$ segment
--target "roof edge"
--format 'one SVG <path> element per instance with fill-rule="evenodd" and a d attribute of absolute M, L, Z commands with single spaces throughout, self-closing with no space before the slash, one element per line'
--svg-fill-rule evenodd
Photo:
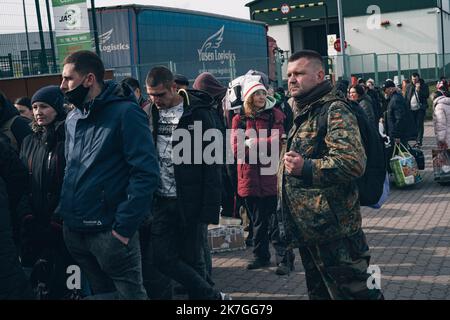
<path fill-rule="evenodd" d="M 144 5 L 131 4 L 127 5 L 110 6 L 98 7 L 94 8 L 101 11 L 103 10 L 124 9 L 128 9 L 141 10 L 146 9 L 158 11 L 162 11 L 175 12 L 195 15 L 212 17 L 242 22 L 256 24 L 265 25 L 265 23 L 259 21 L 255 21 L 250 19 L 235 18 L 235 17 L 206 12 L 184 9 L 160 6 Z"/>

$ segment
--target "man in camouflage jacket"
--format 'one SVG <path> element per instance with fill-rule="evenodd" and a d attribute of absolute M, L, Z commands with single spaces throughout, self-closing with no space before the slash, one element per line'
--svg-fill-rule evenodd
<path fill-rule="evenodd" d="M 362 220 L 360 211 L 359 196 L 356 179 L 364 174 L 366 163 L 366 157 L 356 117 L 343 100 L 338 100 L 330 81 L 324 81 L 324 71 L 321 56 L 313 51 L 300 51 L 290 57 L 288 67 L 288 82 L 294 114 L 294 125 L 283 148 L 278 177 L 278 188 L 281 213 L 286 232 L 294 247 L 298 247 L 305 270 L 309 299 L 382 299 L 381 291 L 372 287 L 367 271 L 370 259 L 369 250 L 361 225 Z M 328 110 L 328 130 L 321 148 L 317 151 L 318 118 L 324 105 L 334 99 Z"/>

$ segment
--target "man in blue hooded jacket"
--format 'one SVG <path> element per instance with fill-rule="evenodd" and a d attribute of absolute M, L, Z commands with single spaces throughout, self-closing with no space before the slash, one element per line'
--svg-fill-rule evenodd
<path fill-rule="evenodd" d="M 66 142 L 65 146 L 66 168 L 59 206 L 57 210 L 64 220 L 64 238 L 69 251 L 86 274 L 94 294 L 99 299 L 147 299 L 143 283 L 138 230 L 142 223 L 150 214 L 153 193 L 158 185 L 159 168 L 146 114 L 140 109 L 130 88 L 111 81 L 103 82 L 104 70 L 103 63 L 95 53 L 88 51 L 78 51 L 65 58 L 61 86 L 68 102 L 75 106 L 68 116 L 66 122 Z"/>

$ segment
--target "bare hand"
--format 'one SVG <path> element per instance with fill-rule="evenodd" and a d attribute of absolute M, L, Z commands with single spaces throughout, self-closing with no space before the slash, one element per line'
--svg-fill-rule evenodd
<path fill-rule="evenodd" d="M 112 235 L 125 245 L 128 245 L 129 242 L 129 238 L 124 237 L 119 234 L 113 230 L 112 231 Z"/>
<path fill-rule="evenodd" d="M 396 144 L 400 144 L 401 142 L 400 138 L 395 138 L 395 142 Z"/>
<path fill-rule="evenodd" d="M 304 160 L 302 156 L 295 152 L 291 151 L 287 153 L 286 153 L 283 159 L 286 170 L 290 175 L 299 176 L 301 176 L 304 163 Z"/>
<path fill-rule="evenodd" d="M 446 142 L 439 142 L 438 144 L 438 148 L 442 150 L 447 150 L 448 148 L 448 146 Z"/>

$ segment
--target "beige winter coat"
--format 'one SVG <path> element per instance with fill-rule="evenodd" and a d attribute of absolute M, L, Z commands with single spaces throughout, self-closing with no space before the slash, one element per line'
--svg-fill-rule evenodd
<path fill-rule="evenodd" d="M 434 100 L 434 110 L 433 119 L 436 138 L 438 143 L 442 143 L 445 142 L 450 147 L 450 97 L 440 96 Z"/>

